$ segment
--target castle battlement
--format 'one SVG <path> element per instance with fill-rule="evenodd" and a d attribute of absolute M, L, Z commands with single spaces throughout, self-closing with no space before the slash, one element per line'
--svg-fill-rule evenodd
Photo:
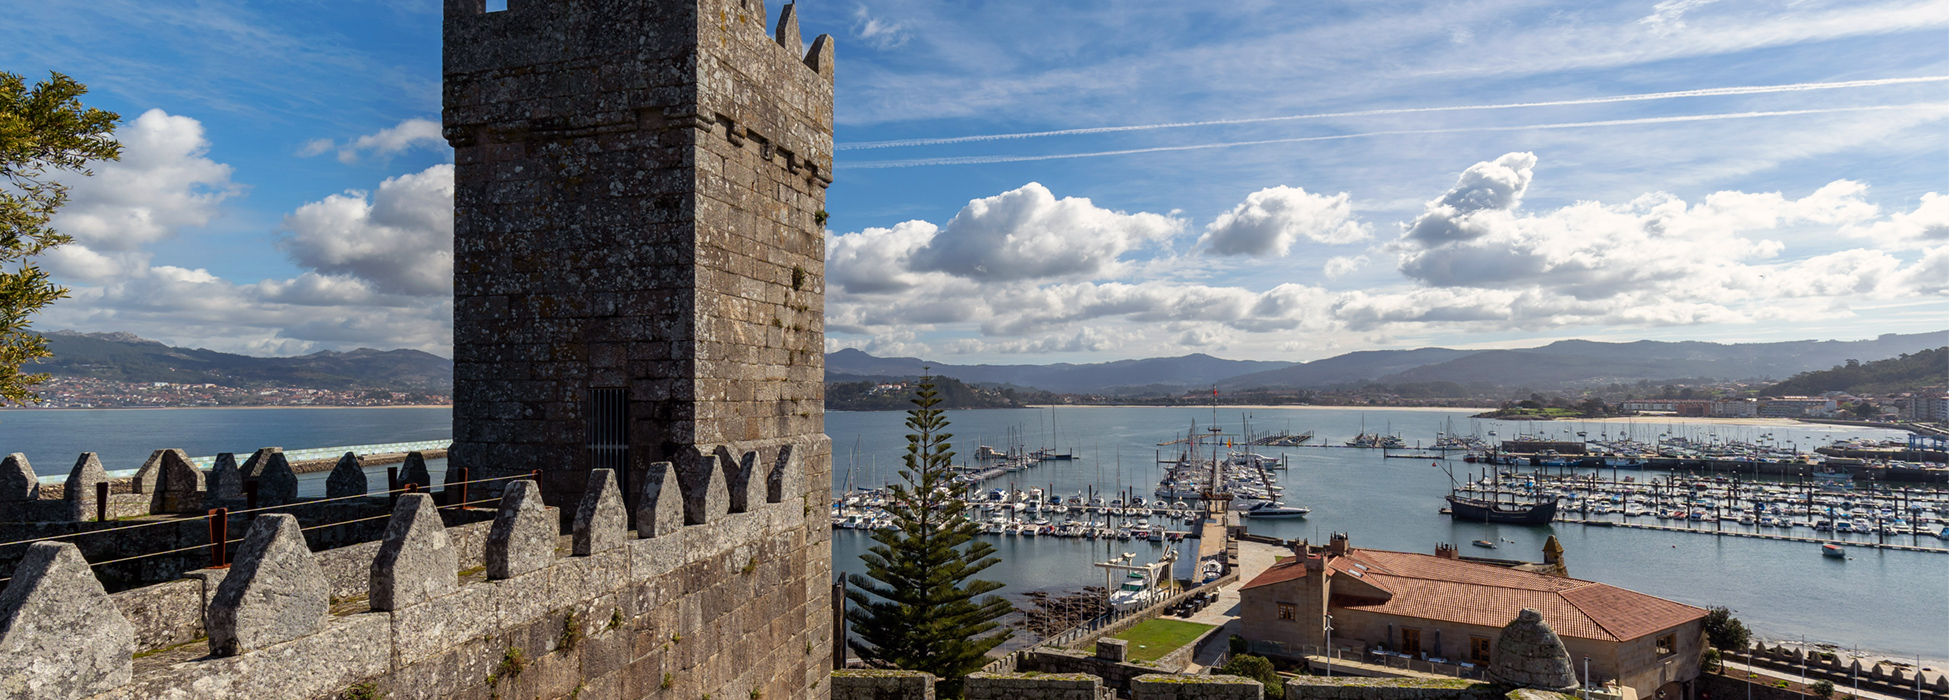
<path fill-rule="evenodd" d="M 800 551 L 808 521 L 824 524 L 794 489 L 763 489 L 794 468 L 789 447 L 781 458 L 761 467 L 750 453 L 675 489 L 650 484 L 639 494 L 634 532 L 613 472 L 596 469 L 567 538 L 532 480 L 508 481 L 491 521 L 448 527 L 431 494 L 400 495 L 379 541 L 312 553 L 294 516 L 266 513 L 252 522 L 229 568 L 196 570 L 184 579 L 108 595 L 71 543 L 34 543 L 0 599 L 0 688 L 31 688 L 22 698 L 320 698 L 367 690 L 371 697 L 805 697 L 825 694 L 827 628 L 795 623 L 825 605 L 826 583 L 808 575 Z M 656 529 L 659 511 L 685 514 L 675 526 Z M 740 482 L 761 485 L 755 492 L 731 488 Z"/>
<path fill-rule="evenodd" d="M 700 0 L 694 4 L 624 0 L 573 3 L 544 0 L 511 0 L 506 10 L 487 13 L 481 0 L 449 0 L 446 11 L 448 96 L 447 137 L 456 146 L 580 138 L 682 128 L 707 130 L 741 148 L 749 146 L 763 160 L 823 186 L 832 183 L 833 38 L 822 34 L 807 47 L 799 31 L 796 3 L 784 5 L 772 30 L 767 30 L 767 12 L 763 0 Z"/>

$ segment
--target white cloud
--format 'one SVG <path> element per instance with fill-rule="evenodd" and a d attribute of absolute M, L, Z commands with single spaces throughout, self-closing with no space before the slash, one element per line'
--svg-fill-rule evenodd
<path fill-rule="evenodd" d="M 1197 327 L 1185 331 L 1178 336 L 1175 341 L 1179 345 L 1215 351 L 1221 351 L 1226 349 L 1226 341 L 1230 339 L 1231 335 L 1218 328 L 1208 327 Z"/>
<path fill-rule="evenodd" d="M 1916 210 L 1893 215 L 1886 220 L 1876 222 L 1868 226 L 1850 226 L 1843 229 L 1844 233 L 1850 236 L 1869 239 L 1883 246 L 1898 249 L 1915 249 L 1939 247 L 1950 241 L 1950 197 L 1933 192 L 1922 196 Z"/>
<path fill-rule="evenodd" d="M 854 35 L 866 45 L 882 50 L 896 48 L 908 42 L 910 34 L 902 24 L 874 16 L 866 6 L 858 5 L 854 13 Z"/>
<path fill-rule="evenodd" d="M 1321 244 L 1347 244 L 1367 239 L 1370 227 L 1354 220 L 1349 194 L 1344 192 L 1335 195 L 1311 194 L 1298 187 L 1278 186 L 1254 192 L 1230 211 L 1221 214 L 1208 226 L 1199 243 L 1219 255 L 1286 256 L 1294 244 L 1303 238 Z"/>
<path fill-rule="evenodd" d="M 301 147 L 297 153 L 301 157 L 310 157 L 322 154 L 333 149 L 335 145 L 334 140 L 327 138 L 319 138 L 307 142 Z"/>
<path fill-rule="evenodd" d="M 1362 256 L 1337 256 L 1329 258 L 1323 265 L 1323 274 L 1329 279 L 1337 278 L 1351 273 L 1369 265 L 1371 261 L 1363 254 Z"/>
<path fill-rule="evenodd" d="M 834 276 L 854 284 L 868 284 L 863 275 L 898 275 L 899 271 L 936 272 L 973 280 L 1086 279 L 1118 274 L 1124 267 L 1122 255 L 1165 240 L 1182 230 L 1183 222 L 1169 216 L 1146 213 L 1129 214 L 1097 207 L 1086 198 L 1056 198 L 1044 185 L 1033 183 L 995 196 L 971 201 L 952 219 L 937 230 L 919 221 L 889 229 L 843 235 L 828 247 L 845 256 Z M 850 264 L 898 262 L 901 266 L 848 270 Z M 926 233 L 925 244 L 913 246 Z M 898 278 L 887 284 L 903 284 Z"/>
<path fill-rule="evenodd" d="M 352 164 L 367 156 L 384 159 L 413 148 L 444 149 L 448 146 L 439 121 L 422 118 L 410 118 L 375 133 L 363 135 L 338 144 L 331 139 L 320 138 L 306 142 L 297 153 L 300 157 L 313 157 L 337 148 L 337 158 L 341 163 Z"/>
<path fill-rule="evenodd" d="M 1533 212 L 1522 207 L 1539 161 L 1532 153 L 1513 153 L 1466 168 L 1450 191 L 1429 201 L 1415 221 L 1402 224 L 1400 238 L 1376 249 L 1393 255 L 1400 281 L 1352 290 L 1278 281 L 1269 288 L 1196 281 L 1239 276 L 1212 261 L 1189 276 L 1182 265 L 1117 263 L 1150 236 L 1073 235 L 1063 243 L 1093 253 L 1094 263 L 995 278 L 979 267 L 1041 227 L 1029 224 L 1057 203 L 1035 185 L 972 203 L 952 223 L 939 227 L 920 221 L 829 238 L 828 330 L 841 337 L 858 336 L 909 355 L 1175 352 L 1186 348 L 1326 348 L 1409 334 L 1544 331 L 1592 327 L 1643 328 L 1849 317 L 1882 301 L 1939 298 L 1950 284 L 1950 246 L 1944 239 L 1944 197 L 1928 194 L 1914 210 L 1887 216 L 1868 200 L 1865 184 L 1840 179 L 1800 196 L 1722 190 L 1689 201 L 1657 191 L 1616 205 L 1589 201 Z M 918 264 L 924 253 L 940 253 L 959 232 L 963 266 L 941 271 Z M 1372 265 L 1368 255 L 1329 257 L 1320 268 L 1329 280 Z M 1129 222 L 1156 215 L 1115 213 L 1087 205 L 1085 215 Z M 1835 250 L 1832 242 L 1852 237 L 1882 242 L 1876 247 Z M 1016 196 L 1037 205 L 996 204 Z M 1236 210 L 1266 209 L 1262 200 Z M 837 346 L 868 347 L 849 338 Z"/>
<path fill-rule="evenodd" d="M 1790 200 L 1778 193 L 1717 192 L 1692 205 L 1670 195 L 1654 192 L 1622 205 L 1583 202 L 1535 215 L 1517 211 L 1536 157 L 1523 152 L 1470 167 L 1454 190 L 1429 204 L 1398 241 L 1400 271 L 1409 278 L 1431 286 L 1518 289 L 1534 287 L 1585 300 L 1652 291 L 1673 299 L 1704 297 L 1729 301 L 1768 293 L 1759 278 L 1765 271 L 1752 264 L 1779 255 L 1786 246 L 1778 240 L 1753 236 L 1760 233 L 1784 234 L 1788 227 L 1803 225 L 1847 226 L 1876 217 L 1878 208 L 1862 199 L 1866 187 L 1847 180 L 1835 181 L 1800 199 Z"/>
<path fill-rule="evenodd" d="M 220 204 L 245 188 L 230 181 L 231 167 L 205 157 L 211 145 L 197 119 L 150 110 L 116 131 L 125 151 L 121 161 L 95 165 L 96 176 L 72 181 L 74 197 L 54 223 L 77 241 L 49 252 L 43 260 L 58 283 L 70 286 L 71 297 L 51 305 L 35 318 L 37 328 L 130 332 L 167 343 L 255 354 L 290 354 L 351 347 L 414 348 L 445 354 L 451 349 L 451 300 L 442 293 L 451 280 L 452 165 L 385 180 L 369 200 L 364 192 L 330 196 L 288 215 L 285 247 L 307 270 L 291 278 L 241 282 L 222 278 L 206 269 L 154 264 L 151 248 L 173 238 L 194 235 L 221 214 Z"/>
<path fill-rule="evenodd" d="M 91 253 L 133 250 L 164 239 L 180 228 L 207 225 L 218 213 L 218 204 L 244 189 L 230 181 L 232 168 L 205 157 L 210 145 L 198 120 L 151 109 L 117 129 L 115 136 L 124 146 L 121 160 L 93 164 L 94 177 L 70 179 L 70 200 L 53 221 L 54 228 L 71 236 Z M 87 257 L 89 253 L 75 252 L 62 256 L 68 262 Z M 75 269 L 76 275 L 89 272 Z"/>
<path fill-rule="evenodd" d="M 928 222 L 915 220 L 901 223 L 891 228 L 869 228 L 859 232 L 827 237 L 826 271 L 830 290 L 858 293 L 870 293 L 906 290 L 921 284 L 926 276 L 909 270 L 908 260 L 938 234 L 939 228 Z"/>
<path fill-rule="evenodd" d="M 385 179 L 374 193 L 350 191 L 304 205 L 285 218 L 283 226 L 287 233 L 281 244 L 296 262 L 323 272 L 357 276 L 385 292 L 419 295 L 449 294 L 452 285 L 454 166 L 441 163 L 421 172 Z"/>
<path fill-rule="evenodd" d="M 1652 14 L 1640 19 L 1639 23 L 1645 26 L 1655 34 L 1665 36 L 1686 28 L 1683 17 L 1688 11 L 1710 4 L 1718 0 L 1665 0 L 1654 5 Z"/>
<path fill-rule="evenodd" d="M 1100 353 L 1115 350 L 1131 340 L 1131 334 L 1093 327 L 1085 327 L 1070 333 L 1048 335 L 1032 338 L 991 340 L 987 339 L 961 338 L 933 345 L 930 349 L 934 352 L 953 355 L 986 354 Z"/>
<path fill-rule="evenodd" d="M 1511 153 L 1489 162 L 1479 162 L 1464 171 L 1455 185 L 1445 195 L 1428 203 L 1425 212 L 1408 226 L 1406 237 L 1430 245 L 1452 240 L 1471 238 L 1480 234 L 1465 226 L 1472 214 L 1484 211 L 1509 211 L 1518 206 L 1532 179 L 1537 156 L 1530 153 Z"/>

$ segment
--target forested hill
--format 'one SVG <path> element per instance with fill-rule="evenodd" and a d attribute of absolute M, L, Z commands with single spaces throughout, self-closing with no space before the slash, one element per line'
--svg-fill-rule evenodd
<path fill-rule="evenodd" d="M 908 378 L 877 377 L 858 381 L 839 381 L 826 383 L 825 407 L 829 410 L 868 411 L 907 410 L 915 407 L 911 402 L 915 395 L 914 379 Z M 975 388 L 949 377 L 935 377 L 936 390 L 943 402 L 936 407 L 943 409 L 996 408 L 1013 408 L 1022 406 L 1014 390 Z"/>
<path fill-rule="evenodd" d="M 1939 348 L 1901 355 L 1895 358 L 1866 362 L 1851 360 L 1827 370 L 1804 372 L 1766 389 L 1762 395 L 1779 396 L 1817 395 L 1829 391 L 1839 391 L 1860 395 L 1876 395 L 1943 386 L 1950 382 L 1950 347 Z"/>
<path fill-rule="evenodd" d="M 174 347 L 126 333 L 81 333 L 68 330 L 44 333 L 53 356 L 22 368 L 26 371 L 65 377 L 83 377 L 117 382 L 207 384 L 234 387 L 281 387 L 329 390 L 372 389 L 448 392 L 452 388 L 453 361 L 417 350 L 376 350 L 363 348 L 344 352 L 325 351 L 297 357 L 256 357 L 199 349 Z"/>

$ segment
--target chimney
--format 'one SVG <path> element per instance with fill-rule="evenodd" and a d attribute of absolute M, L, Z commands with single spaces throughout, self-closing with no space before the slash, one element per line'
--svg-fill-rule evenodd
<path fill-rule="evenodd" d="M 1349 538 L 1347 533 L 1343 532 L 1339 532 L 1331 534 L 1328 548 L 1328 554 L 1334 556 L 1343 556 L 1347 554 L 1349 549 Z"/>
<path fill-rule="evenodd" d="M 1455 545 L 1444 543 L 1438 543 L 1435 553 L 1435 557 L 1453 560 L 1458 559 L 1458 553 Z"/>

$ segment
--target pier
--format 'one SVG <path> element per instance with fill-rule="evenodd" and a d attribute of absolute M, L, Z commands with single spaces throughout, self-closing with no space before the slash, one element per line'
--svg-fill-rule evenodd
<path fill-rule="evenodd" d="M 1899 551 L 1950 553 L 1950 549 L 1912 545 L 1827 539 L 1799 536 L 1671 526 L 1665 525 L 1630 523 L 1606 520 L 1589 520 L 1561 518 L 1554 522 L 1602 527 L 1628 528 L 1674 532 L 1683 532 L 1817 544 L 1835 543 L 1848 547 L 1857 547 Z"/>

